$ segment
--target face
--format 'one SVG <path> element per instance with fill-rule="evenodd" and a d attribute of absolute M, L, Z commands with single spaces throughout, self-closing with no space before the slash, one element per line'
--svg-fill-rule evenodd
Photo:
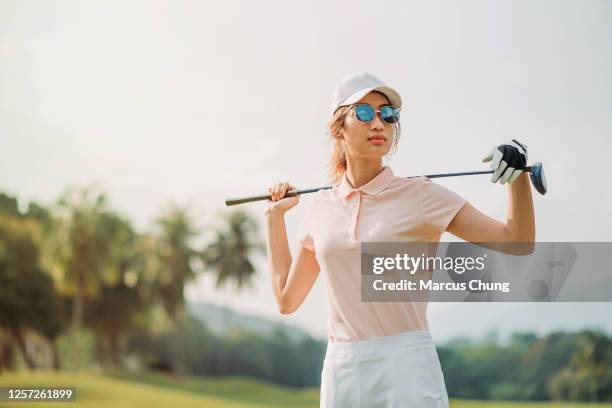
<path fill-rule="evenodd" d="M 372 121 L 365 123 L 358 120 L 355 115 L 353 107 L 346 116 L 342 130 L 342 135 L 345 141 L 345 148 L 348 155 L 352 157 L 369 158 L 381 158 L 387 154 L 392 146 L 394 130 L 394 125 L 383 122 L 378 113 L 377 113 Z M 376 92 L 370 92 L 356 103 L 368 103 L 378 110 L 382 106 L 390 104 L 388 100 L 383 94 Z M 383 140 L 379 140 L 382 136 Z"/>

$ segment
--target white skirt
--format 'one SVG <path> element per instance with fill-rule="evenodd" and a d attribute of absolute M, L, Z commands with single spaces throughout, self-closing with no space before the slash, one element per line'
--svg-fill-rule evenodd
<path fill-rule="evenodd" d="M 430 333 L 424 330 L 416 330 L 362 341 L 346 342 L 328 342 L 321 377 L 320 408 L 397 408 L 401 407 L 420 408 L 448 408 L 449 404 L 445 383 L 437 352 Z"/>

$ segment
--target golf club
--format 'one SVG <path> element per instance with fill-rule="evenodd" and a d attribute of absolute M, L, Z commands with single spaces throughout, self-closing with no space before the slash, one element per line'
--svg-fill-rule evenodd
<path fill-rule="evenodd" d="M 535 189 L 542 195 L 546 194 L 547 190 L 547 183 L 542 163 L 537 162 L 529 166 L 525 167 L 523 170 L 530 173 L 530 180 Z M 226 199 L 225 202 L 226 206 L 230 206 L 250 202 L 268 200 L 272 197 L 268 194 L 266 195 L 262 195 L 230 199 Z M 491 174 L 495 172 L 492 170 L 485 170 L 483 171 L 476 171 L 452 173 L 425 175 L 425 177 L 432 178 L 460 176 L 484 174 Z M 322 187 L 301 190 L 289 191 L 284 195 L 287 197 L 296 196 L 302 194 L 315 192 L 324 189 L 329 189 L 334 186 L 326 186 Z M 421 177 L 419 176 L 408 176 L 407 178 Z"/>

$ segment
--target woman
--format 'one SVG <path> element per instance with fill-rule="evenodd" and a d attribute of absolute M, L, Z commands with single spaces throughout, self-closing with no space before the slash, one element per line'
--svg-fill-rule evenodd
<path fill-rule="evenodd" d="M 283 198 L 294 186 L 287 182 L 275 183 L 269 190 L 271 197 L 266 208 L 269 265 L 272 287 L 280 312 L 286 315 L 293 312 L 302 304 L 322 269 L 325 278 L 328 315 L 328 345 L 321 376 L 321 407 L 448 407 L 448 397 L 437 353 L 430 335 L 426 315 L 427 302 L 360 302 L 360 242 L 438 242 L 442 233 L 447 231 L 468 242 L 533 242 L 535 238 L 534 213 L 528 174 L 520 170 L 527 162 L 527 147 L 516 141 L 495 147 L 482 161 L 492 161 L 492 182 L 508 183 L 509 208 L 506 224 L 482 214 L 462 197 L 425 177 L 405 178 L 395 175 L 389 166 L 383 166 L 382 159 L 398 142 L 400 133 L 399 112 L 402 102 L 399 94 L 371 73 L 359 73 L 344 78 L 333 92 L 333 112 L 329 130 L 335 143 L 331 166 L 334 188 L 315 192 L 308 204 L 297 238 L 301 245 L 296 259 L 291 258 L 283 214 L 299 202 L 299 196 Z"/>

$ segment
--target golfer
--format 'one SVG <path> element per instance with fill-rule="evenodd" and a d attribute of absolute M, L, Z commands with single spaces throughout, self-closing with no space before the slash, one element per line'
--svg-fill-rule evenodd
<path fill-rule="evenodd" d="M 404 178 L 395 174 L 389 165 L 383 166 L 383 157 L 397 148 L 400 136 L 400 112 L 402 100 L 398 92 L 370 73 L 362 72 L 345 77 L 334 90 L 329 133 L 334 145 L 331 161 L 332 188 L 315 192 L 307 204 L 297 237 L 301 244 L 294 259 L 290 252 L 283 215 L 299 202 L 299 196 L 283 198 L 288 191 L 296 188 L 288 182 L 279 182 L 268 188 L 271 198 L 266 209 L 267 245 L 271 283 L 280 312 L 286 314 L 294 312 L 303 302 L 322 270 L 325 283 L 328 341 L 321 377 L 320 406 L 329 408 L 424 407 L 448 407 L 448 396 L 438 356 L 428 327 L 426 302 L 361 302 L 360 242 L 439 242 L 441 234 L 447 231 L 468 242 L 533 242 L 535 238 L 534 213 L 528 174 L 521 170 L 527 164 L 527 146 L 515 140 L 492 148 L 482 161 L 490 162 L 494 172 L 490 181 L 508 185 L 508 210 L 506 223 L 500 222 L 480 212 L 463 197 L 425 177 Z"/>

